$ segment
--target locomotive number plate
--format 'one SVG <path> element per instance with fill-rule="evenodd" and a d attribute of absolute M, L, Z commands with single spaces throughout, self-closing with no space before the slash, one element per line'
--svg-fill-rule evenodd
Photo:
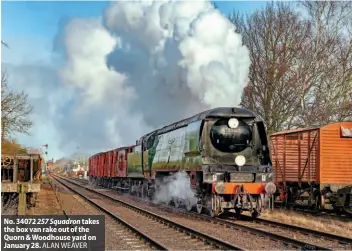
<path fill-rule="evenodd" d="M 252 182 L 254 178 L 253 174 L 251 173 L 231 173 L 230 178 L 232 182 Z"/>

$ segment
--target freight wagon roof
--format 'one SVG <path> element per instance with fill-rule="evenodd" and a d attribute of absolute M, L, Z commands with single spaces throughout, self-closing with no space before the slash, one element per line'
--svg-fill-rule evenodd
<path fill-rule="evenodd" d="M 327 124 L 321 126 L 309 127 L 305 128 L 301 128 L 286 130 L 274 133 L 269 136 L 276 136 L 281 135 L 294 133 L 306 131 L 309 131 L 323 128 L 324 127 L 329 126 L 335 124 L 341 124 L 341 125 L 345 123 L 352 122 L 350 121 L 341 121 L 343 122 L 339 122 Z"/>
<path fill-rule="evenodd" d="M 116 148 L 112 150 L 107 151 L 107 152 L 112 151 L 119 151 L 131 148 L 135 146 L 136 145 L 128 145 L 130 146 L 125 146 L 117 148 Z"/>
<path fill-rule="evenodd" d="M 218 108 L 214 108 L 197 114 L 191 117 L 175 122 L 160 129 L 158 129 L 148 134 L 144 135 L 141 139 L 141 140 L 149 138 L 152 135 L 157 135 L 165 133 L 186 126 L 191 123 L 202 120 L 212 117 L 231 117 L 235 116 L 238 117 L 251 118 L 255 118 L 256 116 L 253 112 L 249 110 L 244 108 L 234 107 L 220 107 Z"/>
<path fill-rule="evenodd" d="M 286 130 L 274 133 L 269 136 L 274 136 L 288 134 L 300 132 L 313 130 L 321 128 L 321 126 L 317 127 L 313 127 L 305 128 L 301 128 Z"/>
<path fill-rule="evenodd" d="M 131 145 L 129 146 L 125 146 L 109 150 L 102 152 L 97 153 L 89 157 L 90 158 L 92 158 L 101 154 L 103 154 L 113 151 L 118 151 L 131 148 L 135 146 L 136 145 Z"/>
<path fill-rule="evenodd" d="M 105 152 L 100 152 L 98 153 L 97 153 L 89 157 L 90 158 L 94 157 L 103 153 Z"/>

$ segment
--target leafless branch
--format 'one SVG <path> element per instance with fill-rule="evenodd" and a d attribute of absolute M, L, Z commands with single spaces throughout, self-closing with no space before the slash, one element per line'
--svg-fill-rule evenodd
<path fill-rule="evenodd" d="M 32 106 L 28 102 L 28 95 L 23 92 L 16 92 L 12 90 L 8 87 L 7 78 L 6 72 L 2 71 L 1 82 L 1 123 L 2 135 L 1 133 L 2 141 L 6 137 L 11 135 L 15 133 L 28 133 L 29 128 L 32 126 L 32 122 L 30 118 L 30 115 L 32 111 Z"/>
<path fill-rule="evenodd" d="M 9 48 L 8 44 L 4 42 L 1 40 L 1 44 L 8 48 Z"/>
<path fill-rule="evenodd" d="M 292 5 L 287 3 L 268 3 L 265 9 L 259 10 L 249 16 L 244 16 L 234 13 L 229 17 L 236 27 L 237 32 L 242 34 L 244 43 L 249 49 L 251 58 L 250 81 L 243 94 L 241 105 L 252 110 L 264 118 L 269 133 L 295 127 L 304 127 L 323 124 L 352 118 L 352 100 L 348 93 L 352 88 L 352 47 L 351 36 L 346 36 L 349 30 L 345 28 L 352 16 L 352 2 L 316 2 L 308 1 L 300 3 L 307 9 L 308 16 L 303 16 L 294 9 Z"/>

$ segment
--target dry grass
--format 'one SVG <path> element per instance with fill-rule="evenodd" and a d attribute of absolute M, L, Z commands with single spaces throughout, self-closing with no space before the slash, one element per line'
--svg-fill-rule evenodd
<path fill-rule="evenodd" d="M 285 210 L 276 209 L 273 211 L 267 211 L 261 214 L 260 218 L 276 221 L 283 223 L 294 225 L 302 227 L 309 228 L 314 230 L 326 232 L 338 235 L 347 237 L 352 238 L 352 221 L 345 220 L 341 220 L 330 218 L 327 216 L 322 217 L 302 214 L 296 212 Z"/>

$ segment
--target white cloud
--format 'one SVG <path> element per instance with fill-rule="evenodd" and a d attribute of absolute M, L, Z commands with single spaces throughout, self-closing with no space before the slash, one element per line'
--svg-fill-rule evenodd
<path fill-rule="evenodd" d="M 48 123 L 44 129 L 42 124 L 36 126 L 36 136 L 40 137 L 40 132 L 45 133 L 61 150 L 67 153 L 79 147 L 92 153 L 106 149 L 134 143 L 139 137 L 155 128 L 175 121 L 212 107 L 237 105 L 240 101 L 242 90 L 246 84 L 250 61 L 247 49 L 242 44 L 240 35 L 234 32 L 232 24 L 206 1 L 194 2 L 168 1 L 144 2 L 115 2 L 110 5 L 101 19 L 74 19 L 65 28 L 62 39 L 66 54 L 65 60 L 57 71 L 58 75 L 51 88 L 36 91 L 33 95 L 50 98 L 45 105 L 44 120 L 52 119 L 52 123 Z M 33 87 L 40 81 L 44 84 L 43 80 L 33 80 Z"/>

